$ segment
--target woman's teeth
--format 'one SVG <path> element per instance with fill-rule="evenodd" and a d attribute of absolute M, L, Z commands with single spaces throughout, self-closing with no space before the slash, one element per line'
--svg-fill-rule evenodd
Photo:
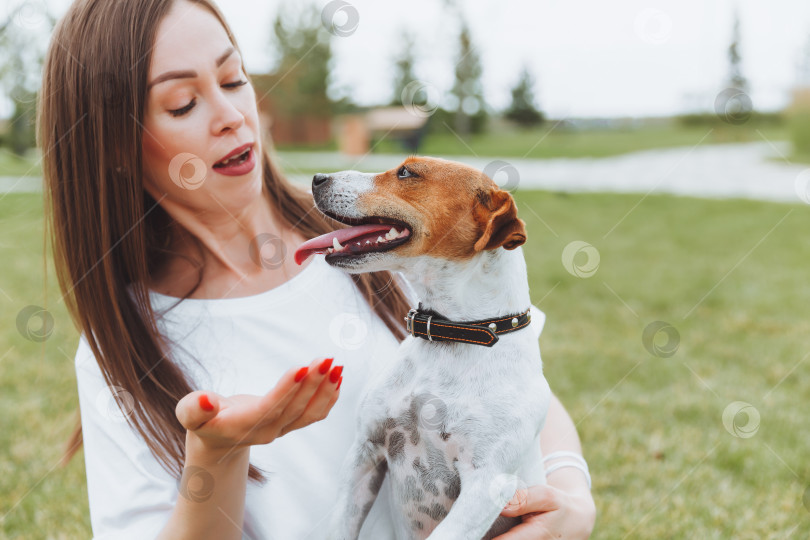
<path fill-rule="evenodd" d="M 218 167 L 225 167 L 229 165 L 234 161 L 237 160 L 241 163 L 247 160 L 248 156 L 249 158 L 250 148 L 243 152 L 243 153 L 232 157 L 228 159 L 217 164 Z"/>
<path fill-rule="evenodd" d="M 390 241 L 408 236 L 409 232 L 407 230 L 397 231 L 393 226 L 385 236 L 378 236 L 374 244 L 383 244 Z M 345 245 L 341 245 L 336 238 L 333 237 L 333 247 L 327 248 L 327 253 L 341 252 L 352 246 L 359 248 L 363 245 L 360 241 L 350 242 Z M 364 245 L 368 246 L 372 244 L 372 240 L 366 240 Z"/>

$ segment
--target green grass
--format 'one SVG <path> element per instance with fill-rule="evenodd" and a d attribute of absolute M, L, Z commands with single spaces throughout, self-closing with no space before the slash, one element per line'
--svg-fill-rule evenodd
<path fill-rule="evenodd" d="M 593 477 L 593 491 L 599 512 L 594 539 L 639 538 L 762 539 L 810 536 L 810 513 L 801 502 L 810 481 L 807 441 L 810 387 L 808 351 L 810 288 L 806 269 L 810 248 L 802 233 L 810 228 L 810 208 L 740 200 L 716 201 L 660 196 L 526 192 L 517 194 L 519 214 L 528 224 L 529 240 L 524 250 L 529 266 L 532 299 L 548 316 L 541 342 L 546 376 L 577 424 Z M 78 409 L 72 358 L 78 338 L 61 303 L 52 270 L 46 294 L 43 283 L 41 201 L 37 195 L 12 194 L 0 200 L 0 254 L 5 265 L 0 277 L 0 309 L 5 319 L 0 341 L 0 403 L 5 417 L 0 435 L 0 507 L 6 516 L 0 524 L 0 538 L 88 538 L 90 533 L 82 452 L 64 469 L 55 466 Z M 24 340 L 16 330 L 15 315 L 30 303 L 46 307 L 55 317 L 54 334 L 41 345 Z M 752 438 L 735 438 L 723 427 L 722 412 L 734 401 L 750 402 L 760 414 L 760 425 Z M 598 270 L 589 278 L 574 277 L 562 265 L 563 248 L 576 240 L 589 242 L 601 255 Z M 657 320 L 669 322 L 679 333 L 678 351 L 668 359 L 651 355 L 641 342 L 645 326 Z M 572 260 L 581 266 L 586 256 L 582 253 Z"/>
<path fill-rule="evenodd" d="M 757 129 L 771 141 L 788 139 L 785 127 L 744 125 L 734 126 L 722 124 L 714 126 L 683 126 L 673 123 L 657 126 L 645 126 L 634 129 L 576 130 L 557 128 L 551 122 L 539 128 L 528 130 L 492 131 L 482 134 L 460 138 L 451 130 L 452 126 L 441 124 L 435 127 L 435 132 L 427 135 L 419 149 L 419 155 L 473 155 L 536 158 L 563 158 L 604 157 L 639 151 L 659 148 L 740 142 L 759 142 L 763 140 Z M 374 152 L 403 152 L 397 141 L 383 140 L 374 148 Z"/>
<path fill-rule="evenodd" d="M 8 148 L 0 147 L 0 176 L 23 176 L 38 177 L 42 175 L 41 164 L 39 161 L 39 151 L 35 149 L 30 150 L 23 158 L 12 153 Z"/>

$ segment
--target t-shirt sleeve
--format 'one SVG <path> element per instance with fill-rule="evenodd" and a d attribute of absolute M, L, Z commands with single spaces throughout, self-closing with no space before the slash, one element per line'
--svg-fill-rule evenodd
<path fill-rule="evenodd" d="M 131 403 L 132 397 L 122 389 L 107 386 L 91 349 L 82 333 L 75 360 L 91 522 L 94 540 L 121 540 L 154 538 L 168 521 L 177 499 L 177 482 L 157 461 L 138 432 L 127 423 L 126 418 L 113 397 L 114 392 L 121 392 L 125 403 Z"/>

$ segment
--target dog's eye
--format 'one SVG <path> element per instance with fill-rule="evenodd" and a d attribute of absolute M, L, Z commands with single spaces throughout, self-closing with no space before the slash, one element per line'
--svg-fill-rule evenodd
<path fill-rule="evenodd" d="M 399 178 L 403 178 L 416 177 L 417 175 L 413 173 L 403 166 L 398 170 L 397 175 Z"/>

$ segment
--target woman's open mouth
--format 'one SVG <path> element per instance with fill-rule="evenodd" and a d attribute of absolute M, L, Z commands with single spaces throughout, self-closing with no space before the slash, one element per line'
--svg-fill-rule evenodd
<path fill-rule="evenodd" d="M 230 176 L 238 176 L 246 174 L 252 171 L 256 163 L 255 154 L 252 143 L 239 154 L 230 157 L 214 164 L 213 167 L 218 173 Z"/>
<path fill-rule="evenodd" d="M 372 217 L 360 219 L 348 218 L 325 212 L 330 217 L 340 222 L 353 226 L 343 229 L 339 229 L 304 242 L 295 252 L 295 262 L 300 265 L 310 256 L 314 254 L 326 254 L 327 260 L 344 257 L 355 257 L 370 253 L 387 251 L 405 243 L 411 238 L 412 234 L 410 227 L 400 221 L 389 218 L 379 217 Z"/>

